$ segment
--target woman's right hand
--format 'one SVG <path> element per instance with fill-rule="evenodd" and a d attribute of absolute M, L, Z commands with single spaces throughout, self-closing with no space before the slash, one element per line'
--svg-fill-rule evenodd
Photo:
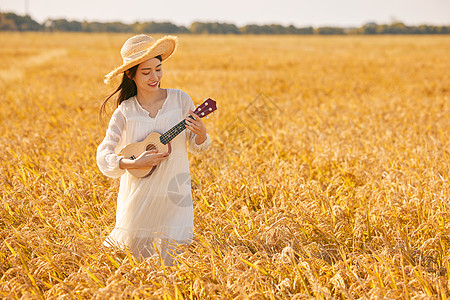
<path fill-rule="evenodd" d="M 120 160 L 119 165 L 120 169 L 146 169 L 150 168 L 159 164 L 169 156 L 169 153 L 158 153 L 155 149 L 150 151 L 145 151 L 134 160 L 124 158 Z"/>
<path fill-rule="evenodd" d="M 152 150 L 150 151 L 145 151 L 139 156 L 135 159 L 135 168 L 138 169 L 146 169 L 151 167 L 156 166 L 162 161 L 166 159 L 169 155 L 169 153 L 157 153 L 157 150 Z"/>

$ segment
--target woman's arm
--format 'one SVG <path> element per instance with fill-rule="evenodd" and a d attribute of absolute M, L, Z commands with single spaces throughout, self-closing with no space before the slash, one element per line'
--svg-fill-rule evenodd
<path fill-rule="evenodd" d="M 189 142 L 189 151 L 193 154 L 197 154 L 207 149 L 211 141 L 204 124 L 201 118 L 194 116 L 196 120 L 193 120 L 189 117 L 186 118 L 186 136 Z M 192 100 L 188 94 L 184 92 L 181 92 L 182 103 L 183 115 L 192 114 L 193 110 L 195 110 L 195 106 Z"/>
<path fill-rule="evenodd" d="M 190 130 L 192 133 L 196 134 L 195 141 L 197 145 L 199 145 L 205 142 L 207 138 L 206 128 L 201 118 L 195 115 L 192 110 L 189 110 L 189 116 L 185 119 L 186 121 L 186 128 Z"/>
<path fill-rule="evenodd" d="M 101 172 L 105 175 L 109 177 L 116 178 L 120 177 L 125 171 L 119 167 L 119 161 L 123 158 L 115 153 L 117 146 L 121 143 L 126 121 L 125 117 L 119 109 L 116 109 L 113 114 L 109 123 L 109 125 L 103 140 L 97 149 L 97 164 Z"/>
<path fill-rule="evenodd" d="M 157 165 L 162 161 L 166 159 L 169 155 L 169 153 L 159 153 L 155 150 L 150 151 L 146 151 L 144 152 L 134 160 L 128 159 L 122 157 L 119 161 L 119 167 L 122 169 L 145 169 L 150 168 Z"/>

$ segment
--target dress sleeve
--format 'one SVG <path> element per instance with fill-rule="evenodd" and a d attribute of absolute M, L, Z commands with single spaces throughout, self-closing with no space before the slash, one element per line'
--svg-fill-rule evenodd
<path fill-rule="evenodd" d="M 203 151 L 208 149 L 211 142 L 211 140 L 209 134 L 207 134 L 206 139 L 202 144 L 198 145 L 196 143 L 195 139 L 197 136 L 196 134 L 192 132 L 188 129 L 186 129 L 186 133 L 189 145 L 188 147 L 189 151 L 193 154 L 197 154 Z M 187 117 L 189 110 L 195 110 L 195 106 L 190 96 L 182 91 L 183 115 Z"/>
<path fill-rule="evenodd" d="M 101 172 L 105 175 L 112 178 L 117 178 L 124 174 L 126 170 L 119 168 L 119 160 L 123 157 L 116 154 L 117 146 L 121 144 L 122 138 L 124 132 L 126 121 L 125 117 L 122 112 L 118 109 L 116 109 L 112 116 L 105 136 L 103 140 L 97 149 L 97 164 Z"/>

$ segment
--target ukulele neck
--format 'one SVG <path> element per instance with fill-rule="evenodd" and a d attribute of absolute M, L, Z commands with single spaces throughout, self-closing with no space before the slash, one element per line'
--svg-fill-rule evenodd
<path fill-rule="evenodd" d="M 160 136 L 160 142 L 165 145 L 171 141 L 173 139 L 180 133 L 185 130 L 186 126 L 186 122 L 183 118 L 183 120 L 177 124 L 168 131 Z M 193 119 L 194 119 L 192 116 L 188 116 Z"/>

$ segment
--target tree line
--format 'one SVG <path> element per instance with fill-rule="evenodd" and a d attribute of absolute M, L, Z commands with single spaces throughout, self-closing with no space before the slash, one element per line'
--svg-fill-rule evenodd
<path fill-rule="evenodd" d="M 401 22 L 397 22 L 390 24 L 384 24 L 368 23 L 360 27 L 352 28 L 328 27 L 305 27 L 299 28 L 292 25 L 288 26 L 284 26 L 277 24 L 263 25 L 249 24 L 238 28 L 235 24 L 212 22 L 208 23 L 200 22 L 194 22 L 189 27 L 179 26 L 170 22 L 136 22 L 131 24 L 127 24 L 119 22 L 103 22 L 71 21 L 64 19 L 50 19 L 41 24 L 32 19 L 30 16 L 21 16 L 14 13 L 0 13 L 0 31 L 33 31 L 56 32 L 104 32 L 127 33 L 164 33 L 173 34 L 177 33 L 208 34 L 278 34 L 311 35 L 315 34 L 322 35 L 335 35 L 358 34 L 374 35 L 381 34 L 450 34 L 450 26 L 438 26 L 430 25 L 408 26 Z"/>

